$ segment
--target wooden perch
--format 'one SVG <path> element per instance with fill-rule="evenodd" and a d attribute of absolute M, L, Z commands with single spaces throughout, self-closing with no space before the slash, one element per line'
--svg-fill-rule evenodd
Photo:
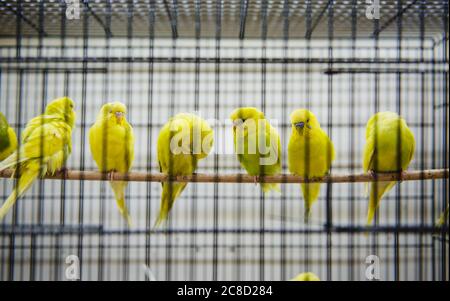
<path fill-rule="evenodd" d="M 103 173 L 96 171 L 64 170 L 60 170 L 53 175 L 45 175 L 45 179 L 85 180 L 92 181 L 108 181 L 112 180 L 121 181 L 148 182 L 190 182 L 213 183 L 255 183 L 255 177 L 244 174 L 196 174 L 188 176 L 170 176 L 160 173 L 154 173 L 150 174 L 142 172 L 131 172 L 126 174 L 117 172 Z M 367 182 L 378 181 L 409 181 L 439 179 L 449 178 L 449 169 L 434 169 L 436 170 L 412 171 L 406 171 L 402 173 L 355 174 L 351 175 L 330 175 L 308 179 L 298 176 L 282 174 L 273 176 L 264 176 L 257 178 L 257 182 L 264 183 L 302 183 L 306 182 L 339 183 Z M 12 170 L 8 169 L 0 172 L 0 178 L 9 178 L 13 174 Z"/>

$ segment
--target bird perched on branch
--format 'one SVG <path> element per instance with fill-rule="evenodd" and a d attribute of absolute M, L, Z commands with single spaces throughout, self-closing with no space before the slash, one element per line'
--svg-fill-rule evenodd
<path fill-rule="evenodd" d="M 281 169 L 281 147 L 279 133 L 270 125 L 269 121 L 265 118 L 264 113 L 252 107 L 243 107 L 235 110 L 230 117 L 233 122 L 233 129 L 235 152 L 241 165 L 247 172 L 250 176 L 255 176 L 255 182 L 259 181 L 259 176 L 268 175 L 274 175 L 279 173 Z M 265 193 L 271 190 L 280 191 L 279 184 L 273 183 L 262 183 L 261 186 Z"/>
<path fill-rule="evenodd" d="M 108 103 L 103 105 L 97 117 L 96 121 L 89 130 L 89 136 L 90 148 L 93 158 L 101 172 L 118 172 L 125 173 L 130 170 L 134 159 L 134 138 L 133 129 L 126 119 L 127 110 L 125 105 L 119 102 Z M 122 181 L 109 181 L 114 193 L 117 205 L 120 213 L 126 221 L 129 227 L 133 224 L 125 201 L 125 192 L 128 182 Z"/>
<path fill-rule="evenodd" d="M 180 113 L 173 117 L 164 125 L 159 134 L 157 145 L 157 155 L 160 168 L 160 172 L 170 175 L 191 175 L 195 172 L 199 160 L 205 158 L 209 153 L 213 144 L 213 131 L 207 122 L 194 114 Z M 159 215 L 155 224 L 156 227 L 166 220 L 171 209 L 174 203 L 186 186 L 186 183 L 162 182 L 162 188 L 161 203 Z"/>
<path fill-rule="evenodd" d="M 379 112 L 372 116 L 369 120 L 366 127 L 366 142 L 364 151 L 363 166 L 364 171 L 372 173 L 395 172 L 402 172 L 407 169 L 413 158 L 415 150 L 415 139 L 413 133 L 408 127 L 405 121 L 398 114 L 391 112 Z M 381 198 L 397 183 L 394 181 L 387 182 L 383 181 L 375 182 L 370 183 L 370 193 L 367 220 L 367 225 L 370 225 L 374 217 L 376 211 L 380 204 Z"/>
<path fill-rule="evenodd" d="M 307 272 L 299 274 L 292 279 L 290 280 L 293 281 L 320 281 L 320 278 L 315 274 L 311 272 Z"/>
<path fill-rule="evenodd" d="M 335 150 L 332 142 L 325 132 L 321 128 L 316 116 L 308 110 L 304 109 L 300 109 L 293 111 L 290 117 L 292 128 L 292 132 L 288 146 L 288 168 L 292 174 L 306 178 L 319 177 L 325 176 L 329 171 L 331 164 L 335 157 Z M 320 183 L 302 183 L 301 186 L 305 203 L 305 221 L 308 221 L 311 212 L 311 208 L 318 198 L 320 190 Z"/>
<path fill-rule="evenodd" d="M 10 195 L 0 209 L 0 220 L 2 220 L 8 211 L 14 204 L 17 199 L 24 194 L 27 189 L 31 186 L 38 176 L 42 176 L 47 173 L 54 174 L 58 169 L 62 168 L 72 149 L 71 137 L 73 129 L 75 125 L 76 114 L 74 110 L 74 101 L 67 97 L 63 97 L 52 101 L 46 107 L 44 114 L 38 116 L 30 120 L 22 133 L 22 143 L 19 149 L 15 151 L 8 157 L 0 163 L 0 171 L 9 168 L 14 168 L 14 175 L 19 176 L 16 186 Z"/>
<path fill-rule="evenodd" d="M 4 115 L 0 112 L 0 162 L 7 158 L 9 156 L 16 150 L 17 146 L 17 137 L 14 130 L 10 127 Z"/>

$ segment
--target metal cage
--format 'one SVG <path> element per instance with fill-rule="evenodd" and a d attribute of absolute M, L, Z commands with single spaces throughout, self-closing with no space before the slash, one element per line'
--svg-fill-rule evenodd
<path fill-rule="evenodd" d="M 66 94 L 75 100 L 78 117 L 72 137 L 73 151 L 66 163 L 67 171 L 79 171 L 69 178 L 65 171 L 53 178 L 39 179 L 16 204 L 0 225 L 0 280 L 68 280 L 66 271 L 74 264 L 79 265 L 79 280 L 287 280 L 302 272 L 314 272 L 323 280 L 367 280 L 366 270 L 375 264 L 380 280 L 449 280 L 448 216 L 444 226 L 437 228 L 436 221 L 448 204 L 448 0 L 305 1 L 295 0 L 172 0 L 39 0 L 0 0 L 0 109 L 19 136 L 31 118 L 40 114 L 50 100 Z M 281 135 L 283 175 L 287 175 L 286 150 L 290 133 L 289 114 L 296 108 L 307 107 L 317 115 L 322 126 L 334 142 L 337 155 L 308 224 L 303 221 L 303 202 L 299 186 L 281 176 L 281 194 L 265 194 L 245 176 L 234 154 L 228 117 L 233 109 L 241 106 L 253 106 L 263 110 Z M 213 152 L 199 164 L 198 173 L 209 175 L 208 181 L 189 184 L 172 209 L 168 224 L 156 230 L 151 228 L 159 208 L 161 188 L 156 153 L 158 132 L 169 117 L 180 112 L 196 112 L 204 118 L 214 120 L 215 144 Z M 411 181 L 403 181 L 384 197 L 375 225 L 367 229 L 365 221 L 368 200 L 364 192 L 364 182 L 369 178 L 361 173 L 366 121 L 377 111 L 396 111 L 407 121 L 416 138 L 416 153 L 410 167 Z M 134 225 L 128 228 L 118 213 L 109 184 L 87 174 L 98 170 L 90 155 L 87 133 L 103 103 L 116 100 L 124 102 L 136 136 L 135 159 L 132 171 L 141 175 L 141 181 L 130 181 L 126 195 Z M 4 170 L 0 184 L 0 200 L 6 199 L 15 184 Z M 334 175 L 347 175 L 346 180 L 338 182 Z M 230 181 L 222 180 L 228 175 L 238 177 Z"/>

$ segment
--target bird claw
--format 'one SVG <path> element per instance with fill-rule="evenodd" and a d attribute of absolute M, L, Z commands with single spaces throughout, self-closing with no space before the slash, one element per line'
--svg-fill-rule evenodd
<path fill-rule="evenodd" d="M 259 175 L 255 175 L 257 176 L 254 176 L 254 184 L 257 185 L 258 184 L 260 180 L 260 176 Z"/>
<path fill-rule="evenodd" d="M 113 170 L 108 173 L 108 177 L 109 181 L 112 181 L 110 182 L 114 181 L 114 175 L 115 171 Z"/>
<path fill-rule="evenodd" d="M 377 177 L 376 176 L 376 172 L 373 170 L 368 170 L 368 174 L 373 178 Z"/>
<path fill-rule="evenodd" d="M 63 175 L 65 176 L 63 177 L 67 177 L 69 169 L 68 168 L 64 166 L 65 167 L 61 167 L 59 170 L 59 172 Z"/>

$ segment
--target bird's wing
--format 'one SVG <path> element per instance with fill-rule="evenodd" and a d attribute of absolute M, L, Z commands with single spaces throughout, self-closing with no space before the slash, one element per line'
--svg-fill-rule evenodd
<path fill-rule="evenodd" d="M 327 134 L 326 137 L 328 150 L 330 151 L 330 162 L 328 163 L 332 164 L 330 163 L 335 160 L 336 154 L 333 142 L 331 140 Z"/>
<path fill-rule="evenodd" d="M 2 113 L 0 113 L 0 151 L 1 151 L 7 148 L 10 144 L 8 132 L 9 126 L 6 120 L 6 119 Z"/>
<path fill-rule="evenodd" d="M 27 158 L 49 157 L 62 150 L 68 140 L 64 135 L 53 123 L 47 123 L 42 125 L 35 128 L 28 136 L 25 141 L 23 145 L 23 156 Z"/>
<path fill-rule="evenodd" d="M 39 128 L 39 129 L 46 124 L 56 120 L 55 116 L 49 115 L 40 115 L 36 117 L 35 117 L 28 122 L 26 126 L 21 135 L 22 135 L 22 143 L 25 143 L 35 130 Z"/>
<path fill-rule="evenodd" d="M 133 129 L 130 124 L 126 123 L 125 127 L 126 129 L 127 134 L 126 135 L 127 139 L 126 144 L 127 142 L 126 148 L 127 146 L 127 155 L 128 157 L 126 161 L 126 165 L 127 170 L 130 170 L 134 160 L 134 146 L 135 140 L 134 136 Z"/>
<path fill-rule="evenodd" d="M 159 165 L 160 171 L 161 172 L 163 173 L 168 172 L 168 152 L 170 152 L 170 138 L 169 134 L 170 134 L 169 126 L 167 123 L 160 131 L 158 138 L 157 145 L 157 157 Z"/>
<path fill-rule="evenodd" d="M 413 158 L 415 151 L 415 138 L 413 134 L 411 132 L 411 140 L 410 138 L 411 145 L 409 157 L 409 161 L 408 159 L 409 163 Z"/>
<path fill-rule="evenodd" d="M 373 160 L 375 156 L 376 151 L 375 148 L 375 140 L 373 136 L 374 128 L 375 124 L 374 123 L 375 118 L 373 117 L 368 121 L 366 131 L 366 143 L 364 149 L 363 166 L 363 170 L 366 172 L 372 169 L 373 169 Z"/>

